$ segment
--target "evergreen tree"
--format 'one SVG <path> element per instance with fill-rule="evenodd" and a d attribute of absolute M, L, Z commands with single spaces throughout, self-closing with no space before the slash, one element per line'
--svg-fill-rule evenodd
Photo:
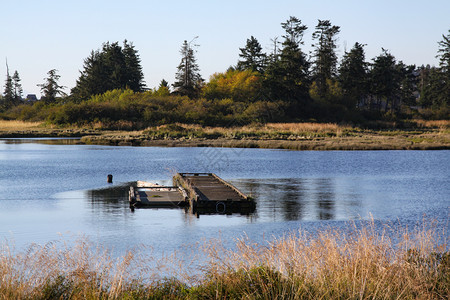
<path fill-rule="evenodd" d="M 140 92 L 146 89 L 145 83 L 143 79 L 144 77 L 141 65 L 141 61 L 139 56 L 133 44 L 125 40 L 123 44 L 123 53 L 125 57 L 125 62 L 127 74 L 127 86 L 131 89 L 136 92 Z"/>
<path fill-rule="evenodd" d="M 116 42 L 111 44 L 109 43 L 104 44 L 103 48 L 104 62 L 104 66 L 106 74 L 108 74 L 107 81 L 107 90 L 119 89 L 123 89 L 127 88 L 128 78 L 127 79 L 128 72 L 125 60 L 125 56 L 122 50 L 122 47 Z"/>
<path fill-rule="evenodd" d="M 309 85 L 309 63 L 305 55 L 302 51 L 300 47 L 303 43 L 302 38 L 307 26 L 301 24 L 301 20 L 291 16 L 282 26 L 286 33 L 283 37 L 282 49 L 278 59 L 271 62 L 268 67 L 266 73 L 265 84 L 268 88 L 268 94 L 271 99 L 278 99 L 293 102 L 299 104 L 304 104 L 309 97 L 308 95 Z M 292 110 L 291 112 L 296 115 L 296 112 Z"/>
<path fill-rule="evenodd" d="M 239 55 L 242 60 L 239 60 L 237 64 L 237 69 L 241 71 L 248 70 L 255 71 L 260 73 L 264 73 L 267 56 L 262 52 L 262 48 L 260 44 L 257 39 L 252 36 L 247 41 L 245 48 L 240 48 L 241 53 Z"/>
<path fill-rule="evenodd" d="M 440 58 L 440 66 L 441 70 L 445 73 L 450 73 L 450 30 L 449 28 L 447 36 L 443 35 L 442 34 L 443 40 L 439 42 L 438 43 L 440 48 L 439 48 L 437 57 Z"/>
<path fill-rule="evenodd" d="M 430 64 L 426 66 L 422 65 L 422 66 L 418 68 L 419 75 L 418 82 L 418 89 L 419 95 L 418 104 L 423 107 L 426 107 L 431 106 L 431 101 L 428 100 L 430 100 L 426 95 L 430 80 L 430 74 L 432 71 Z"/>
<path fill-rule="evenodd" d="M 443 108 L 448 106 L 450 102 L 450 31 L 449 29 L 447 36 L 443 35 L 443 41 L 438 42 L 439 46 L 438 54 L 437 56 L 440 60 L 439 68 L 440 73 L 439 80 L 439 88 L 438 86 L 440 92 L 438 97 L 433 101 L 433 105 L 437 108 Z"/>
<path fill-rule="evenodd" d="M 123 49 L 117 42 L 113 43 L 104 43 L 101 50 L 91 51 L 91 55 L 84 60 L 84 69 L 81 73 L 76 85 L 71 91 L 72 96 L 79 100 L 88 98 L 93 95 L 101 94 L 109 90 L 130 88 L 135 92 L 140 92 L 145 90 L 145 84 L 143 78 L 143 74 L 139 56 L 133 45 L 125 40 L 123 43 Z"/>
<path fill-rule="evenodd" d="M 373 63 L 370 72 L 371 92 L 375 97 L 375 102 L 371 105 L 381 110 L 384 100 L 384 106 L 386 112 L 390 104 L 391 109 L 398 109 L 400 97 L 399 95 L 400 91 L 401 73 L 397 67 L 395 57 L 389 53 L 386 49 L 382 49 L 382 54 L 373 59 Z"/>
<path fill-rule="evenodd" d="M 432 108 L 430 107 L 438 108 L 441 100 L 443 88 L 442 74 L 439 68 L 427 66 L 426 67 L 422 66 L 420 69 L 420 73 L 418 81 L 420 97 L 417 103 L 424 108 Z"/>
<path fill-rule="evenodd" d="M 157 89 L 154 90 L 153 95 L 158 96 L 168 96 L 170 95 L 169 84 L 165 79 L 162 79 Z"/>
<path fill-rule="evenodd" d="M 199 72 L 200 72 L 198 64 L 197 64 L 193 49 L 190 44 L 195 40 L 195 38 L 189 43 L 185 40 L 180 51 L 182 58 L 180 63 L 177 69 L 178 70 L 175 76 L 176 81 L 173 85 L 175 92 L 180 95 L 185 95 L 191 98 L 195 98 L 199 96 L 200 91 L 204 81 Z"/>
<path fill-rule="evenodd" d="M 400 78 L 400 90 L 399 92 L 401 103 L 408 106 L 413 106 L 417 105 L 416 97 L 417 95 L 417 88 L 419 76 L 415 65 L 405 65 L 401 60 L 396 66 L 398 70 Z"/>
<path fill-rule="evenodd" d="M 22 99 L 23 91 L 22 86 L 20 82 L 21 80 L 17 71 L 15 71 L 12 78 L 13 92 L 14 101 L 15 103 L 19 103 Z"/>
<path fill-rule="evenodd" d="M 53 69 L 47 73 L 48 77 L 44 79 L 46 81 L 42 84 L 38 84 L 37 86 L 39 86 L 43 95 L 40 100 L 44 100 L 46 104 L 54 103 L 56 102 L 56 98 L 58 95 L 62 96 L 66 96 L 66 95 L 63 90 L 65 87 L 58 84 L 59 78 L 60 80 L 60 75 L 57 74 L 57 70 Z"/>
<path fill-rule="evenodd" d="M 298 46 L 303 44 L 303 37 L 304 33 L 307 29 L 307 26 L 302 24 L 301 20 L 293 16 L 289 16 L 291 17 L 285 22 L 281 24 L 286 33 L 283 37 L 285 41 L 284 43 L 291 42 L 289 43 L 295 44 Z"/>
<path fill-rule="evenodd" d="M 14 101 L 14 89 L 12 77 L 10 76 L 8 67 L 7 66 L 7 71 L 5 83 L 4 87 L 3 100 L 2 106 L 5 108 L 10 108 Z"/>
<path fill-rule="evenodd" d="M 340 26 L 332 26 L 330 20 L 319 20 L 312 37 L 317 42 L 311 46 L 315 47 L 313 54 L 314 59 L 313 72 L 314 79 L 318 90 L 318 94 L 320 98 L 324 98 L 327 93 L 329 88 L 327 82 L 335 78 L 337 69 L 337 54 L 336 56 L 337 40 L 336 36 L 340 31 Z"/>
<path fill-rule="evenodd" d="M 364 98 L 368 95 L 368 65 L 365 59 L 364 45 L 356 42 L 352 49 L 348 52 L 345 53 L 339 69 L 339 82 L 343 91 L 344 103 L 347 107 L 351 109 L 356 107 L 358 103 L 361 103 Z"/>

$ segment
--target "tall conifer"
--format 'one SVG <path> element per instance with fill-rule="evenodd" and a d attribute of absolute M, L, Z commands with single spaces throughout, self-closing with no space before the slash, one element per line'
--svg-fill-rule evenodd
<path fill-rule="evenodd" d="M 185 95 L 191 98 L 195 98 L 199 96 L 200 91 L 204 81 L 200 74 L 200 70 L 198 65 L 194 54 L 194 50 L 191 44 L 195 39 L 195 38 L 190 42 L 184 41 L 180 51 L 182 58 L 180 63 L 177 68 L 177 72 L 175 76 L 176 81 L 173 85 L 175 92 L 180 95 Z"/>

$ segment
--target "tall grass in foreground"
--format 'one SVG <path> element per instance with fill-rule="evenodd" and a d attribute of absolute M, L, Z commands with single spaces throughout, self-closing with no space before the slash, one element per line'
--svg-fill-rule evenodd
<path fill-rule="evenodd" d="M 370 224 L 361 228 L 356 226 L 351 230 L 342 231 L 330 229 L 311 234 L 301 231 L 268 241 L 264 245 L 255 243 L 246 238 L 237 239 L 234 249 L 228 249 L 218 240 L 208 241 L 198 248 L 192 249 L 195 254 L 187 258 L 186 253 L 176 254 L 149 263 L 146 248 L 129 252 L 119 259 L 114 259 L 108 252 L 92 246 L 84 240 L 65 246 L 50 244 L 43 246 L 32 245 L 27 251 L 15 253 L 6 245 L 2 245 L 0 256 L 0 299 L 214 299 L 418 299 L 448 299 L 450 283 L 450 256 L 447 246 L 447 232 L 424 225 L 410 231 L 404 228 L 393 229 L 387 226 L 381 229 Z M 190 261 L 198 258 L 200 263 L 192 271 Z"/>

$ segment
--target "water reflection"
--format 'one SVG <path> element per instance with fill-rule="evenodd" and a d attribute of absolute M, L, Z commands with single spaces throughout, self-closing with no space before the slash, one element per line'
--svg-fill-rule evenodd
<path fill-rule="evenodd" d="M 0 143 L 9 144 L 26 144 L 35 143 L 49 145 L 73 145 L 80 144 L 80 137 L 65 137 L 61 138 L 55 137 L 44 137 L 38 138 L 32 137 L 34 138 L 2 138 L 0 139 Z"/>
<path fill-rule="evenodd" d="M 249 179 L 234 181 L 232 183 L 242 190 L 251 193 L 257 199 L 256 219 L 276 221 L 315 220 L 332 220 L 353 219 L 358 218 L 362 215 L 361 204 L 363 199 L 350 188 L 346 182 L 341 182 L 339 187 L 335 180 L 330 178 L 314 178 L 302 179 L 297 178 L 293 179 Z"/>
<path fill-rule="evenodd" d="M 316 193 L 316 209 L 317 219 L 322 220 L 331 220 L 335 218 L 334 211 L 335 204 L 336 200 L 336 197 L 334 193 L 334 189 L 333 182 L 328 178 L 323 178 L 315 180 L 316 189 L 315 187 Z"/>
<path fill-rule="evenodd" d="M 124 209 L 124 203 L 128 204 L 128 195 L 129 187 L 131 183 L 127 184 L 113 186 L 106 188 L 91 190 L 87 190 L 87 195 L 92 209 L 98 209 L 102 210 L 106 212 L 112 212 L 116 213 L 118 209 Z"/>
<path fill-rule="evenodd" d="M 183 208 L 185 216 L 189 214 L 198 218 L 202 215 L 212 215 L 245 216 L 251 222 L 314 220 L 344 220 L 360 218 L 362 214 L 362 198 L 343 181 L 339 182 L 331 178 L 316 178 L 300 179 L 295 179 L 250 179 L 232 180 L 233 184 L 245 193 L 251 195 L 256 201 L 256 208 L 244 209 L 230 209 L 225 211 L 205 210 L 193 210 L 189 207 Z M 104 213 L 119 214 L 130 214 L 128 196 L 129 186 L 134 183 L 124 183 L 126 184 L 113 186 L 106 188 L 86 191 L 90 206 L 94 210 L 99 210 Z"/>

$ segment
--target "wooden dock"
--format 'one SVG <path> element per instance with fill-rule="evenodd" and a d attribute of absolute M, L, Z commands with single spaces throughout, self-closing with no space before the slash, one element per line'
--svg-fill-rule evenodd
<path fill-rule="evenodd" d="M 178 186 L 186 191 L 191 207 L 195 210 L 200 210 L 209 211 L 213 213 L 229 213 L 245 211 L 253 211 L 255 207 L 255 204 L 252 198 L 248 197 L 231 184 L 225 181 L 213 173 L 179 173 L 174 176 L 174 185 Z"/>
<path fill-rule="evenodd" d="M 171 187 L 155 185 L 143 185 L 138 182 L 137 187 L 131 186 L 129 192 L 129 197 L 130 207 L 134 208 L 137 207 L 150 207 L 159 208 L 182 207 L 188 204 L 186 192 L 182 188 L 175 186 Z"/>

